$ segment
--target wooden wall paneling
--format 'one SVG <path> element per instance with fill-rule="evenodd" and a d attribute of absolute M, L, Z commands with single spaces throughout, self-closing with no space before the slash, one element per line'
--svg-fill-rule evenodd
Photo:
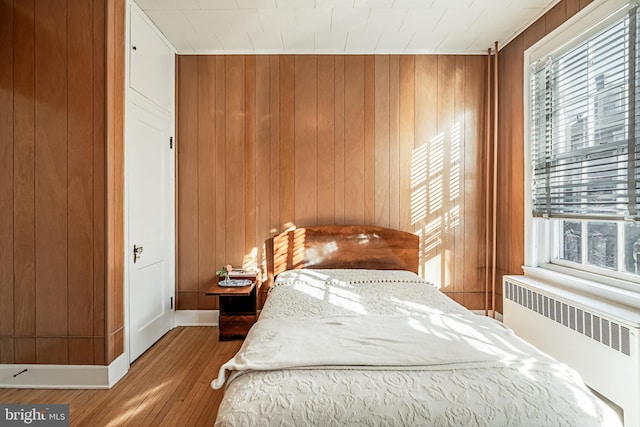
<path fill-rule="evenodd" d="M 85 337 L 74 337 L 72 338 L 68 338 L 67 342 L 69 355 L 68 363 L 72 365 L 90 365 L 94 363 L 94 342 L 93 338 Z"/>
<path fill-rule="evenodd" d="M 293 56 L 280 56 L 279 100 L 280 108 L 279 126 L 280 130 L 279 175 L 280 180 L 279 195 L 280 204 L 279 209 L 279 229 L 283 230 L 295 224 L 294 162 L 295 126 L 294 110 L 295 102 L 295 74 L 294 70 L 295 60 Z"/>
<path fill-rule="evenodd" d="M 225 212 L 227 207 L 226 198 L 226 166 L 227 162 L 226 155 L 226 93 L 227 89 L 226 78 L 226 56 L 216 56 L 216 73 L 215 77 L 216 87 L 216 127 L 215 132 L 216 158 L 215 162 L 216 178 L 216 200 L 224 200 L 224 203 L 216 203 L 215 215 L 216 233 L 215 240 L 216 244 L 215 265 L 219 268 L 230 262 L 227 258 L 226 243 L 227 236 L 226 223 L 226 216 Z M 214 304 L 216 308 L 218 299 L 216 296 Z"/>
<path fill-rule="evenodd" d="M 69 363 L 67 338 L 61 337 L 62 338 L 55 337 L 44 337 L 36 339 L 36 363 L 41 364 L 59 364 L 64 365 Z"/>
<path fill-rule="evenodd" d="M 318 155 L 317 159 L 318 167 L 318 195 L 317 199 L 318 207 L 317 224 L 335 224 L 335 171 L 336 167 L 335 140 L 335 56 L 321 55 L 318 59 L 318 85 L 317 89 L 318 97 Z"/>
<path fill-rule="evenodd" d="M 543 15 L 531 25 L 522 33 L 518 36 L 523 42 L 526 49 L 531 46 L 547 34 L 546 25 L 546 15 Z M 504 77 L 501 73 L 500 76 Z M 514 42 L 512 41 L 510 44 Z"/>
<path fill-rule="evenodd" d="M 546 13 L 546 22 L 545 29 L 547 34 L 554 30 L 561 24 L 565 22 L 567 18 L 567 6 L 565 1 L 560 1 Z"/>
<path fill-rule="evenodd" d="M 246 116 L 245 105 L 245 58 L 241 56 L 226 56 L 226 79 L 225 150 L 225 174 L 226 178 L 225 213 L 225 227 L 227 232 L 226 241 L 227 262 L 233 265 L 241 265 L 243 260 L 245 244 L 245 172 L 246 168 L 245 149 L 245 120 Z"/>
<path fill-rule="evenodd" d="M 255 168 L 256 158 L 256 95 L 255 56 L 245 56 L 245 63 L 245 138 L 244 162 L 245 164 L 245 180 L 244 192 L 245 197 L 244 212 L 245 217 L 244 222 L 245 236 L 243 258 L 241 259 L 243 267 L 256 267 L 256 261 L 255 257 L 257 254 L 255 224 L 256 226 L 256 187 L 255 178 L 256 172 Z"/>
<path fill-rule="evenodd" d="M 261 55 L 256 57 L 255 68 L 255 124 L 256 128 L 255 153 L 255 174 L 253 178 L 255 183 L 255 239 L 257 262 L 256 267 L 262 267 L 264 241 L 270 236 L 270 155 L 270 56 Z M 261 307 L 266 295 L 266 287 L 260 289 L 259 303 Z"/>
<path fill-rule="evenodd" d="M 466 171 L 465 162 L 467 155 L 466 151 L 469 147 L 466 143 L 465 134 L 466 130 L 465 115 L 465 97 L 466 85 L 465 72 L 467 65 L 465 56 L 455 56 L 454 61 L 453 79 L 454 83 L 454 106 L 452 123 L 449 129 L 451 142 L 450 150 L 449 183 L 449 198 L 450 208 L 449 213 L 451 220 L 454 237 L 453 252 L 451 257 L 453 264 L 454 290 L 460 292 L 468 292 L 470 287 L 475 285 L 465 281 L 465 274 L 467 270 L 476 266 L 465 262 L 466 257 L 473 252 L 477 253 L 477 243 L 472 248 L 465 248 L 465 235 L 471 231 L 467 222 L 468 216 L 480 217 L 477 210 L 468 210 L 466 204 L 466 190 L 471 187 L 476 187 L 483 179 L 474 168 L 474 179 L 469 181 L 465 180 L 463 175 Z M 477 143 L 483 140 L 481 138 L 469 143 L 477 149 Z M 484 81 L 480 77 L 477 81 Z"/>
<path fill-rule="evenodd" d="M 374 145 L 373 149 L 374 189 L 374 224 L 385 227 L 390 227 L 390 101 L 390 59 L 388 55 L 377 55 L 374 59 L 375 68 L 374 77 Z"/>
<path fill-rule="evenodd" d="M 453 198 L 460 195 L 458 191 L 451 186 L 456 178 L 451 175 L 459 165 L 460 145 L 459 137 L 453 127 L 455 123 L 456 69 L 456 57 L 449 55 L 437 56 L 437 134 L 438 142 L 433 146 L 436 150 L 428 160 L 437 170 L 431 169 L 431 174 L 435 173 L 436 180 L 430 188 L 429 195 L 434 194 L 435 198 L 439 198 L 439 212 L 442 223 L 442 246 L 441 255 L 442 289 L 457 293 L 462 291 L 462 283 L 459 283 L 460 278 L 455 276 L 458 269 L 455 264 L 454 255 L 456 251 L 455 242 L 455 236 L 460 227 L 459 220 L 459 212 L 455 212 L 459 200 Z M 429 210 L 438 209 L 438 205 L 433 207 Z M 441 156 L 441 161 L 436 159 Z M 435 190 L 435 195 L 431 190 Z"/>
<path fill-rule="evenodd" d="M 522 128 L 523 118 L 522 96 L 523 78 L 523 54 L 526 45 L 533 40 L 526 41 L 526 32 L 514 39 L 501 53 L 498 68 L 500 79 L 499 93 L 498 162 L 498 185 L 496 190 L 498 195 L 497 224 L 497 241 L 501 243 L 496 250 L 496 311 L 502 311 L 501 288 L 501 279 L 504 274 L 522 274 L 521 266 L 524 261 L 524 250 L 523 195 L 524 191 L 523 172 L 524 167 L 523 154 L 524 149 Z"/>
<path fill-rule="evenodd" d="M 375 225 L 375 138 L 375 61 L 373 55 L 368 55 L 364 57 L 365 62 L 364 77 L 365 90 L 364 91 L 364 185 L 364 224 Z"/>
<path fill-rule="evenodd" d="M 580 0 L 561 0 L 565 3 L 566 7 L 566 15 L 567 19 L 568 19 L 578 12 L 580 9 Z"/>
<path fill-rule="evenodd" d="M 424 277 L 432 281 L 438 286 L 443 285 L 443 273 L 442 244 L 444 223 L 441 214 L 442 193 L 441 188 L 442 171 L 439 165 L 443 155 L 444 144 L 438 133 L 437 119 L 438 77 L 437 71 L 438 63 L 438 56 L 415 56 L 415 99 L 422 102 L 415 102 L 415 126 L 414 157 L 412 167 L 412 173 L 414 177 L 414 186 L 412 204 L 414 229 L 421 238 L 421 249 L 420 270 Z"/>
<path fill-rule="evenodd" d="M 334 75 L 335 79 L 334 90 L 334 100 L 335 104 L 334 119 L 335 126 L 334 133 L 335 167 L 334 171 L 335 175 L 335 187 L 334 208 L 335 224 L 345 224 L 345 56 L 336 56 L 335 60 Z"/>
<path fill-rule="evenodd" d="M 414 186 L 412 175 L 414 169 L 413 164 L 413 156 L 415 144 L 415 125 L 414 121 L 415 115 L 415 56 L 401 56 L 399 59 L 399 143 L 400 147 L 399 152 L 400 173 L 399 178 L 400 229 L 404 231 L 413 231 L 412 207 L 413 203 Z"/>
<path fill-rule="evenodd" d="M 14 177 L 13 185 L 14 211 L 13 223 L 14 227 L 13 245 L 14 263 L 13 301 L 14 313 L 14 332 L 16 336 L 35 336 L 35 225 L 34 196 L 35 160 L 34 156 L 35 142 L 35 99 L 34 89 L 35 85 L 34 64 L 34 2 L 19 2 L 14 4 L 13 73 L 14 77 L 13 122 L 14 129 L 13 142 L 14 155 L 13 159 Z M 18 356 L 25 353 L 18 350 L 18 341 L 16 341 L 16 363 L 25 363 Z M 2 167 L 3 172 L 9 170 Z M 2 194 L 10 194 L 3 191 Z"/>
<path fill-rule="evenodd" d="M 92 32 L 92 4 L 88 2 L 68 2 L 68 23 L 67 52 L 68 80 L 73 83 L 68 86 L 68 116 L 67 141 L 68 149 L 67 168 L 68 207 L 67 211 L 68 233 L 67 264 L 68 276 L 67 311 L 69 336 L 93 336 L 93 330 L 93 196 L 93 146 L 92 142 L 93 130 L 93 75 L 86 70 L 92 70 L 93 53 Z M 76 359 L 68 361 L 73 364 L 89 364 L 93 362 L 92 339 L 69 341 L 69 355 L 75 354 Z"/>
<path fill-rule="evenodd" d="M 177 224 L 179 232 L 177 236 L 177 281 L 179 285 L 176 303 L 177 309 L 196 309 L 196 305 L 186 304 L 194 299 L 187 296 L 185 292 L 194 292 L 198 290 L 199 275 L 199 212 L 199 173 L 198 166 L 199 144 L 198 132 L 202 132 L 199 127 L 198 94 L 199 90 L 198 65 L 199 60 L 197 56 L 178 56 L 178 82 L 177 113 L 178 119 L 176 148 L 177 152 L 177 198 L 178 202 L 177 217 Z M 212 238 L 217 242 L 215 234 Z M 207 125 L 203 119 L 203 126 Z M 207 183 L 203 183 L 206 189 Z"/>
<path fill-rule="evenodd" d="M 344 189 L 345 201 L 344 206 L 345 218 L 345 224 L 365 224 L 365 218 L 365 131 L 365 63 L 364 56 L 345 56 L 344 101 L 345 105 L 344 134 Z"/>
<path fill-rule="evenodd" d="M 14 353 L 15 357 L 13 363 L 28 364 L 34 364 L 37 362 L 36 357 L 36 338 L 32 336 L 28 337 L 16 337 L 14 341 Z"/>
<path fill-rule="evenodd" d="M 512 198 L 510 202 L 511 207 L 510 212 L 509 252 L 513 257 L 509 264 L 509 270 L 522 272 L 521 267 L 524 263 L 524 139 L 524 124 L 523 120 L 512 121 L 511 130 L 512 151 L 508 160 L 504 158 L 498 165 L 509 165 L 510 171 L 510 182 Z M 512 98 L 510 112 L 516 117 L 524 117 L 524 89 L 521 78 L 513 81 L 509 94 Z M 522 60 L 514 57 L 510 61 L 509 65 L 516 76 L 524 76 L 524 64 Z M 502 311 L 502 297 L 501 275 L 496 278 L 497 310 Z M 524 51 L 524 47 L 517 38 L 513 46 Z M 499 153 L 506 154 L 504 149 L 499 146 Z"/>
<path fill-rule="evenodd" d="M 106 227 L 106 176 L 105 137 L 106 133 L 105 112 L 106 99 L 105 84 L 106 80 L 105 71 L 106 16 L 105 11 L 105 0 L 95 0 L 93 4 L 93 62 L 92 66 L 94 83 L 92 90 L 93 94 L 93 181 L 93 239 L 94 243 L 93 254 L 93 290 L 94 323 L 93 328 L 94 342 L 94 364 L 105 364 L 105 332 L 106 304 L 105 299 L 106 279 L 106 253 L 105 249 L 106 241 L 105 235 Z"/>
<path fill-rule="evenodd" d="M 269 91 L 270 95 L 269 104 L 269 178 L 270 185 L 269 200 L 269 234 L 272 235 L 280 231 L 281 222 L 280 219 L 280 198 L 279 194 L 280 184 L 280 82 L 280 56 L 269 56 Z"/>
<path fill-rule="evenodd" d="M 300 55 L 295 58 L 294 81 L 294 100 L 295 104 L 294 115 L 295 119 L 294 142 L 294 157 L 293 171 L 294 177 L 295 211 L 294 222 L 296 226 L 301 227 L 317 224 L 318 200 L 318 143 L 317 139 L 318 119 L 318 88 L 317 55 Z"/>
<path fill-rule="evenodd" d="M 487 190 L 485 186 L 484 174 L 485 157 L 488 153 L 484 150 L 486 90 L 484 83 L 487 71 L 485 56 L 466 56 L 463 79 L 464 95 L 463 105 L 465 110 L 461 113 L 464 117 L 463 140 L 463 174 L 461 178 L 464 185 L 461 195 L 464 199 L 464 207 L 461 211 L 464 219 L 463 259 L 465 266 L 463 279 L 465 293 L 465 306 L 475 309 L 483 309 L 484 305 L 485 237 L 483 214 L 485 212 L 484 195 Z M 473 301 L 468 300 L 473 297 Z"/>
<path fill-rule="evenodd" d="M 106 219 L 107 233 L 106 307 L 106 319 L 105 363 L 109 363 L 124 352 L 124 306 L 123 283 L 124 262 L 122 255 L 124 251 L 124 210 L 123 206 L 124 176 L 124 70 L 125 0 L 114 0 L 106 2 L 106 64 L 107 68 L 106 77 L 106 159 L 107 215 Z"/>
<path fill-rule="evenodd" d="M 38 24 L 35 29 L 35 94 L 37 101 L 35 115 L 35 156 L 36 168 L 35 183 L 36 283 L 36 333 L 41 336 L 67 336 L 67 247 L 68 243 L 67 210 L 67 104 L 68 100 L 67 93 L 67 5 L 65 0 L 36 0 L 35 13 L 38 18 Z M 66 344 L 63 353 L 56 359 L 58 363 L 66 363 Z"/>
<path fill-rule="evenodd" d="M 2 297 L 0 301 L 0 363 L 13 363 L 14 359 L 13 339 L 14 331 L 14 197 L 14 172 L 13 168 L 14 148 L 14 93 L 12 89 L 14 85 L 14 65 L 13 60 L 14 32 L 12 4 L 4 0 L 0 4 L 0 65 L 0 85 L 3 89 L 0 93 L 0 133 L 3 137 L 1 146 L 3 154 L 0 158 L 0 293 Z"/>
<path fill-rule="evenodd" d="M 396 229 L 400 229 L 400 193 L 401 189 L 400 178 L 400 171 L 402 167 L 400 163 L 400 129 L 399 125 L 400 117 L 399 111 L 400 99 L 399 55 L 390 56 L 389 69 L 389 178 L 389 227 Z"/>
<path fill-rule="evenodd" d="M 198 256 L 192 261 L 197 263 L 196 274 L 197 272 L 198 309 L 213 309 L 215 298 L 203 294 L 215 279 L 215 271 L 220 267 L 214 262 L 216 250 L 216 223 L 215 219 L 216 197 L 216 179 L 218 175 L 215 167 L 216 161 L 216 148 L 215 143 L 216 121 L 215 107 L 216 97 L 216 81 L 215 77 L 216 65 L 215 56 L 197 56 L 195 59 L 197 75 L 190 78 L 195 81 L 196 92 L 190 92 L 191 97 L 195 96 L 196 105 L 195 118 L 196 143 L 191 158 L 195 163 L 194 172 L 191 177 L 197 181 L 185 183 L 193 188 L 187 191 L 195 192 L 197 211 L 197 225 L 191 227 L 190 231 L 196 230 L 197 234 L 193 249 Z"/>
<path fill-rule="evenodd" d="M 579 0 L 580 5 L 580 9 L 582 9 L 590 4 L 594 0 Z"/>

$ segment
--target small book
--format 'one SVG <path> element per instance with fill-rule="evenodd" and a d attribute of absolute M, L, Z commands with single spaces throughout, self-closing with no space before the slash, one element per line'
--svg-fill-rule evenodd
<path fill-rule="evenodd" d="M 257 275 L 257 272 L 253 271 L 248 271 L 239 269 L 237 270 L 234 269 L 229 273 L 230 277 L 253 277 Z"/>

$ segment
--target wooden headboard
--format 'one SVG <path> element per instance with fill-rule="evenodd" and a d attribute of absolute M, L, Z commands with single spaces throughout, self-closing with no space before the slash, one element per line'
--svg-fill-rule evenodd
<path fill-rule="evenodd" d="M 419 237 L 412 233 L 380 227 L 359 225 L 327 225 L 299 228 L 276 235 L 265 242 L 267 275 L 267 283 L 269 288 L 278 274 L 286 270 L 306 268 L 351 268 L 355 269 L 406 270 L 417 273 L 419 261 Z"/>

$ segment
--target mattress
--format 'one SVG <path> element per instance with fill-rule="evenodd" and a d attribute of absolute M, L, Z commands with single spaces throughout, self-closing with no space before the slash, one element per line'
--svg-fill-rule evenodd
<path fill-rule="evenodd" d="M 471 313 L 413 273 L 401 271 L 353 270 L 297 270 L 280 273 L 258 321 L 251 330 L 238 354 L 223 366 L 212 386 L 226 386 L 215 426 L 330 425 L 406 426 L 411 425 L 446 426 L 621 426 L 616 414 L 589 391 L 575 372 L 522 341 L 497 321 Z"/>

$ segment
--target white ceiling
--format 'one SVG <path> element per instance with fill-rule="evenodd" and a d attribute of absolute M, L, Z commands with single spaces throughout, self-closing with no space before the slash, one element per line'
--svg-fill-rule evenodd
<path fill-rule="evenodd" d="M 501 47 L 560 0 L 134 0 L 172 43 L 180 53 L 212 53 L 219 54 L 242 53 L 252 54 L 271 53 L 314 53 L 323 54 L 380 53 L 405 53 L 482 54 L 497 41 Z"/>

